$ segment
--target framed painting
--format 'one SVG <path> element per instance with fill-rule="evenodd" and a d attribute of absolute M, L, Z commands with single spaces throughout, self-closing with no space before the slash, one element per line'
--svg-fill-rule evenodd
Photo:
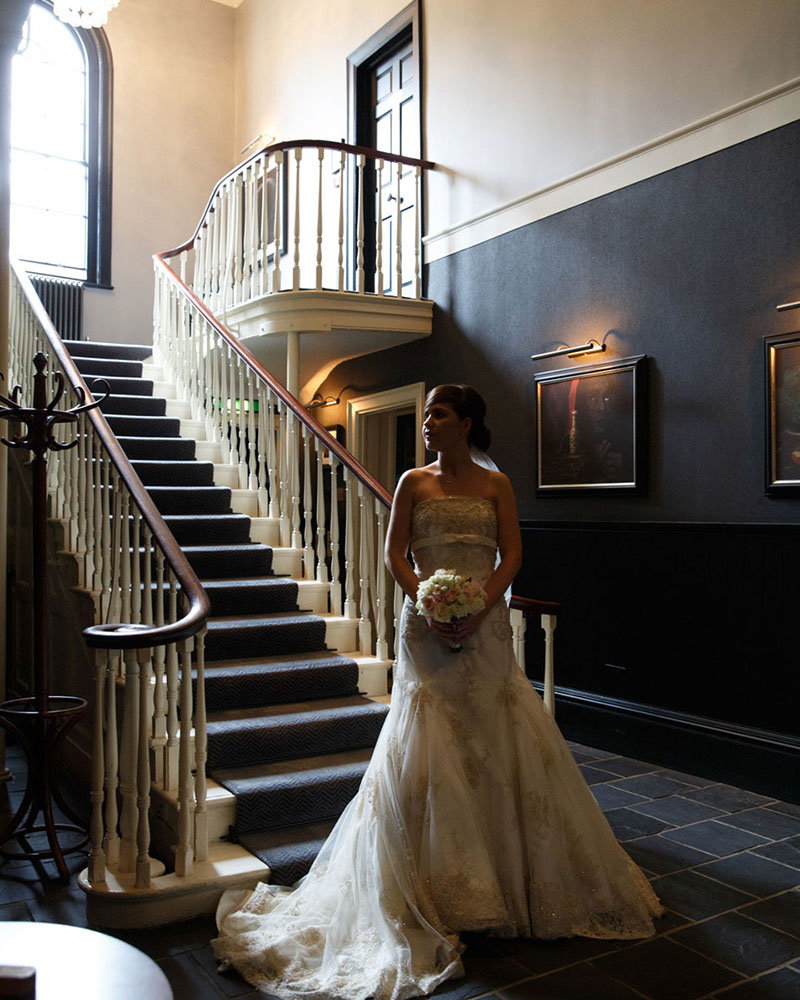
<path fill-rule="evenodd" d="M 800 331 L 789 334 L 765 338 L 766 400 L 766 491 L 769 496 L 800 495 Z"/>
<path fill-rule="evenodd" d="M 536 413 L 537 495 L 565 494 L 642 494 L 646 488 L 647 434 L 646 355 L 571 369 L 547 372 L 536 376 Z"/>

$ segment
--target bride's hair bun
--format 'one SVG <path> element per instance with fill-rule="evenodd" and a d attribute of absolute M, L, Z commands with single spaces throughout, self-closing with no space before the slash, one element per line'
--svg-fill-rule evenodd
<path fill-rule="evenodd" d="M 461 420 L 471 418 L 471 425 L 468 437 L 469 444 L 483 451 L 487 451 L 491 443 L 491 432 L 485 423 L 486 405 L 482 397 L 472 386 L 463 384 L 443 384 L 432 389 L 426 398 L 425 405 L 426 410 L 436 403 L 448 405 L 455 411 Z"/>

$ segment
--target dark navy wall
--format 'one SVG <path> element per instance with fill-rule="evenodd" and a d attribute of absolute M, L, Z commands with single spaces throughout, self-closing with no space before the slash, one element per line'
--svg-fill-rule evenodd
<path fill-rule="evenodd" d="M 346 363 L 333 372 L 322 391 L 334 393 L 349 382 L 357 395 L 417 380 L 472 382 L 486 395 L 495 442 L 490 452 L 515 484 L 525 536 L 525 565 L 517 587 L 522 593 L 566 600 L 570 608 L 560 635 L 559 682 L 577 689 L 784 732 L 798 730 L 784 699 L 796 695 L 800 574 L 797 569 L 800 498 L 767 499 L 764 490 L 764 399 L 763 336 L 800 329 L 800 312 L 777 314 L 775 305 L 800 298 L 800 123 L 795 123 L 430 264 L 426 292 L 436 303 L 434 333 L 428 340 Z M 645 497 L 536 498 L 534 487 L 534 373 L 554 368 L 580 366 L 581 361 L 530 362 L 529 355 L 565 341 L 572 344 L 607 335 L 607 359 L 648 354 L 650 391 L 650 486 Z"/>

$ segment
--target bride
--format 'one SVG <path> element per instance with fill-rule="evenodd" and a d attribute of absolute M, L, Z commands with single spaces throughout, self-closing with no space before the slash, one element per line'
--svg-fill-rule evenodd
<path fill-rule="evenodd" d="M 640 938 L 654 933 L 652 918 L 663 912 L 646 878 L 620 847 L 582 777 L 556 725 L 514 660 L 508 612 L 502 596 L 520 567 L 521 545 L 514 495 L 505 475 L 474 463 L 470 449 L 488 447 L 484 400 L 470 386 L 442 385 L 427 397 L 423 434 L 437 461 L 403 475 L 394 497 L 385 555 L 387 566 L 407 596 L 402 612 L 391 709 L 358 793 L 344 811 L 307 876 L 290 889 L 261 884 L 242 902 L 220 904 L 215 954 L 262 991 L 289 1000 L 398 1000 L 431 992 L 444 980 L 463 975 L 459 932 L 483 930 L 499 936 L 549 939 L 579 935 L 597 938 Z M 419 616 L 413 607 L 419 582 L 441 568 L 454 568 L 484 585 L 486 609 L 451 626 Z M 409 546 L 417 569 L 408 562 Z"/>

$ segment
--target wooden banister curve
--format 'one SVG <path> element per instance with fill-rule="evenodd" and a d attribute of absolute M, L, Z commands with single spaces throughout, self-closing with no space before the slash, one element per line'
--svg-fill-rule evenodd
<path fill-rule="evenodd" d="M 110 623 L 91 626 L 83 633 L 89 647 L 113 649 L 146 648 L 183 640 L 199 632 L 207 620 L 210 610 L 210 601 L 187 559 L 154 504 L 99 408 L 88 411 L 86 418 L 91 422 L 119 475 L 139 509 L 179 583 L 189 605 L 187 613 L 177 622 L 159 627 L 125 623 Z M 62 341 L 49 316 L 41 304 L 27 274 L 15 260 L 11 265 L 27 299 L 28 304 L 49 340 L 51 347 L 71 387 L 82 389 L 88 401 L 93 401 L 94 397 Z"/>

